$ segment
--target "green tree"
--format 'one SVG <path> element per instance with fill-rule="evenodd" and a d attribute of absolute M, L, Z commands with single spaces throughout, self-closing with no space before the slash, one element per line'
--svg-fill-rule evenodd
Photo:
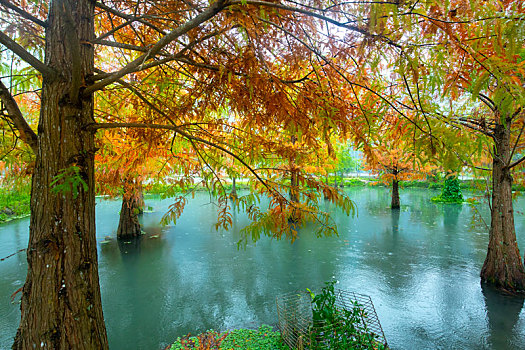
<path fill-rule="evenodd" d="M 491 158 L 491 166 L 484 168 L 492 175 L 491 204 L 491 221 L 487 254 L 481 273 L 482 281 L 510 291 L 525 291 L 525 269 L 517 246 L 512 201 L 512 173 L 525 159 L 513 157 L 523 148 L 523 105 L 525 101 L 523 91 L 525 73 L 522 66 L 525 35 L 523 24 L 523 3 L 519 1 L 506 1 L 494 3 L 473 0 L 444 3 L 431 2 L 426 9 L 413 9 L 409 16 L 416 27 L 403 40 L 403 45 L 410 41 L 411 49 L 404 50 L 395 66 L 400 78 L 398 82 L 404 85 L 407 104 L 416 112 L 411 120 L 420 126 L 437 150 L 437 143 L 442 143 L 463 162 L 476 166 L 467 160 L 471 158 L 480 159 L 483 152 Z M 462 133 L 462 138 L 455 137 L 459 142 L 447 137 L 451 132 Z M 461 142 L 472 145 L 472 150 L 462 150 Z M 470 157 L 476 150 L 478 156 Z"/>

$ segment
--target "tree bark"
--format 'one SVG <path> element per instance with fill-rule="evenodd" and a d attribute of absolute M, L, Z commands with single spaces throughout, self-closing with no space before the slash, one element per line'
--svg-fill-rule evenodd
<path fill-rule="evenodd" d="M 95 230 L 94 160 L 95 147 L 93 132 L 85 129 L 85 125 L 93 122 L 93 96 L 79 98 L 78 77 L 84 79 L 93 73 L 93 46 L 86 43 L 94 38 L 93 18 L 94 14 L 93 2 L 88 0 L 68 1 L 58 0 L 51 2 L 46 33 L 45 63 L 60 74 L 56 77 L 43 78 L 41 108 L 38 130 L 38 141 L 34 174 L 32 180 L 30 234 L 27 252 L 28 272 L 21 299 L 21 320 L 12 349 L 107 349 L 108 345 L 102 310 L 99 282 Z"/>
<path fill-rule="evenodd" d="M 299 185 L 298 181 L 297 172 L 296 170 L 292 170 L 291 174 L 290 185 L 291 183 L 290 192 L 290 201 L 297 203 L 299 202 L 298 193 L 298 185 Z"/>
<path fill-rule="evenodd" d="M 399 209 L 400 207 L 399 188 L 399 179 L 398 181 L 396 177 L 393 181 L 392 186 L 392 192 L 391 205 L 391 209 Z"/>
<path fill-rule="evenodd" d="M 399 181 L 397 175 L 400 173 L 398 168 L 397 165 L 392 166 L 394 167 L 388 169 L 388 170 L 393 176 L 392 188 L 391 209 L 398 209 L 400 208 L 399 187 Z"/>
<path fill-rule="evenodd" d="M 117 239 L 129 239 L 141 236 L 141 226 L 139 220 L 139 216 L 143 213 L 144 203 L 142 185 L 139 183 L 128 182 L 125 186 L 120 214 L 119 225 L 117 231 Z"/>
<path fill-rule="evenodd" d="M 498 288 L 513 292 L 525 291 L 525 272 L 523 263 L 521 259 L 516 239 L 513 211 L 512 194 L 512 178 L 509 166 L 511 154 L 510 137 L 510 119 L 505 125 L 499 124 L 495 127 L 493 139 L 495 143 L 494 149 L 492 177 L 493 184 L 492 191 L 491 224 L 489 232 L 489 241 L 487 255 L 481 271 L 481 282 L 492 284 Z"/>

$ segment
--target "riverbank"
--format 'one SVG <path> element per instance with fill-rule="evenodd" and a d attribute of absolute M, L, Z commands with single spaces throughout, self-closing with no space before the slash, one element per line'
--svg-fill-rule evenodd
<path fill-rule="evenodd" d="M 30 184 L 17 189 L 5 189 L 0 188 L 0 223 L 2 223 L 29 216 L 30 212 Z M 377 178 L 365 177 L 350 178 L 346 177 L 328 177 L 328 183 L 344 188 L 357 187 L 389 187 L 389 185 L 379 181 Z M 155 183 L 147 186 L 145 193 L 147 195 L 162 195 L 165 197 L 170 197 L 180 193 L 178 189 L 172 185 L 160 183 Z M 429 181 L 416 180 L 412 181 L 400 181 L 400 188 L 417 188 L 440 189 L 443 187 L 443 181 Z M 481 179 L 460 180 L 461 190 L 481 191 L 485 191 L 487 187 L 485 180 Z M 250 187 L 246 181 L 238 180 L 236 183 L 236 190 L 248 190 Z M 512 191 L 525 191 L 525 185 L 519 184 L 513 184 Z M 225 183 L 224 186 L 226 193 L 232 191 L 232 183 Z M 199 187 L 197 190 L 207 190 Z"/>
<path fill-rule="evenodd" d="M 2 223 L 21 218 L 29 216 L 30 212 L 30 185 L 26 185 L 15 189 L 4 188 L 0 188 L 0 223 Z"/>

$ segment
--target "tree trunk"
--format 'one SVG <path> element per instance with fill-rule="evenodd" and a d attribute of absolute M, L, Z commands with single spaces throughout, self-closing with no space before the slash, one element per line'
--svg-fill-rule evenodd
<path fill-rule="evenodd" d="M 518 248 L 516 237 L 513 212 L 512 193 L 512 177 L 508 166 L 511 155 L 509 121 L 505 125 L 499 124 L 495 127 L 494 138 L 495 145 L 494 149 L 492 179 L 493 183 L 492 194 L 491 222 L 487 255 L 481 271 L 481 281 L 494 285 L 498 288 L 510 291 L 525 291 L 525 272 Z"/>
<path fill-rule="evenodd" d="M 73 87 L 76 77 L 85 78 L 93 73 L 93 46 L 86 43 L 94 38 L 93 18 L 94 14 L 93 2 L 88 0 L 70 1 L 66 3 L 57 0 L 51 2 L 46 35 L 45 62 L 59 74 L 54 78 L 46 77 L 43 82 L 40 118 L 38 128 L 38 147 L 32 181 L 30 234 L 27 252 L 28 272 L 21 299 L 21 320 L 12 349 L 107 349 L 108 345 L 102 310 L 99 282 L 95 230 L 94 157 L 95 149 L 93 132 L 86 130 L 85 126 L 93 121 L 93 96 L 79 98 L 79 90 Z M 85 44 L 73 45 L 75 39 Z M 50 184 L 56 179 L 55 185 Z"/>
<path fill-rule="evenodd" d="M 230 197 L 233 198 L 238 198 L 237 192 L 236 189 L 236 179 L 234 176 L 232 179 L 232 190 L 230 194 Z"/>
<path fill-rule="evenodd" d="M 400 207 L 399 188 L 399 180 L 396 179 L 398 178 L 394 178 L 392 185 L 392 192 L 391 209 L 399 209 Z"/>
<path fill-rule="evenodd" d="M 326 185 L 329 185 L 329 179 L 328 175 L 329 175 L 328 171 L 326 171 L 325 180 Z M 324 192 L 324 198 L 326 201 L 329 197 L 327 196 L 327 192 Z"/>
<path fill-rule="evenodd" d="M 141 226 L 139 220 L 139 216 L 143 213 L 144 201 L 142 186 L 140 183 L 134 183 L 130 181 L 125 186 L 125 192 L 123 196 L 122 204 L 120 214 L 119 225 L 117 231 L 117 239 L 129 239 L 141 236 Z"/>
<path fill-rule="evenodd" d="M 289 162 L 291 174 L 290 181 L 290 189 L 289 193 L 290 199 L 291 202 L 298 203 L 299 201 L 298 187 L 299 183 L 298 180 L 298 176 L 295 161 L 295 156 L 294 156 L 290 158 Z M 297 139 L 295 135 L 291 136 L 291 141 L 292 145 L 296 144 Z"/>
<path fill-rule="evenodd" d="M 293 170 L 292 170 L 291 174 L 291 178 L 290 183 L 291 184 L 290 191 L 290 201 L 297 203 L 299 201 L 298 194 L 298 184 L 297 171 Z"/>

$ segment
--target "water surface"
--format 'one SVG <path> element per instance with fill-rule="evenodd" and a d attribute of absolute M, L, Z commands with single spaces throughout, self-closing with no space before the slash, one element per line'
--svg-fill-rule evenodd
<path fill-rule="evenodd" d="M 216 208 L 205 193 L 200 193 L 190 202 L 176 226 L 160 227 L 157 223 L 171 202 L 150 199 L 145 202 L 153 208 L 153 212 L 144 214 L 143 222 L 147 234 L 138 244 L 100 243 L 108 236 L 114 236 L 118 223 L 119 202 L 99 200 L 97 204 L 97 234 L 103 307 L 111 349 L 162 349 L 180 335 L 200 332 L 211 328 L 221 330 L 277 323 L 275 300 L 277 295 L 307 288 L 319 289 L 325 281 L 336 279 L 340 288 L 371 295 L 391 349 L 520 349 L 525 343 L 525 313 L 522 309 L 524 298 L 508 297 L 480 286 L 479 274 L 486 252 L 488 231 L 481 220 L 472 220 L 477 215 L 488 221 L 488 209 L 481 204 L 476 211 L 467 205 L 437 205 L 428 200 L 438 192 L 405 188 L 401 192 L 402 209 L 398 211 L 389 210 L 389 190 L 381 188 L 350 189 L 349 194 L 359 207 L 357 219 L 336 213 L 340 236 L 320 239 L 304 228 L 296 243 L 265 239 L 238 251 L 239 230 L 248 222 L 241 213 L 234 214 L 234 226 L 230 232 L 215 232 Z M 23 285 L 27 266 L 24 253 L 0 262 L 0 348 L 10 348 L 20 316 L 18 298 L 11 304 L 10 295 Z M 23 219 L 0 226 L 0 258 L 27 246 L 29 220 Z M 519 246 L 525 250 L 524 216 L 517 213 L 516 220 Z M 525 212 L 525 200 L 519 196 L 515 202 L 515 210 Z"/>

